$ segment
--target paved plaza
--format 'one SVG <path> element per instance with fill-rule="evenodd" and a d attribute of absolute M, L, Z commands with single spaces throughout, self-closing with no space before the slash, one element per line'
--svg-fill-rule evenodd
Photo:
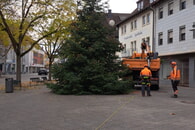
<path fill-rule="evenodd" d="M 179 87 L 180 93 L 178 98 L 171 98 L 172 91 L 169 85 L 161 86 L 160 91 L 151 91 L 152 97 L 142 97 L 140 91 L 141 90 L 136 90 L 132 93 L 127 95 L 87 95 L 83 96 L 67 95 L 58 95 L 51 93 L 49 89 L 42 85 L 41 86 L 37 86 L 33 89 L 16 90 L 12 93 L 7 93 L 3 90 L 0 91 L 0 130 L 175 130 L 173 129 L 182 130 L 194 130 L 195 128 L 195 88 Z"/>

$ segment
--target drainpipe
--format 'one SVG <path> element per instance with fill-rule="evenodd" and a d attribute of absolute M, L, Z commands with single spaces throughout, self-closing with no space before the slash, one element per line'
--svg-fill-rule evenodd
<path fill-rule="evenodd" d="M 150 5 L 150 9 L 152 10 L 153 14 L 153 19 L 152 32 L 152 52 L 155 52 L 156 51 L 155 46 L 156 46 L 155 41 L 155 20 L 156 16 L 155 18 L 155 12 L 154 7 L 153 9 Z"/>

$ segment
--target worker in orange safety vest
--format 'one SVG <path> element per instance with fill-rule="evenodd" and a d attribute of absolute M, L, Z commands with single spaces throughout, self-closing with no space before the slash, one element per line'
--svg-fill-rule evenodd
<path fill-rule="evenodd" d="M 142 88 L 141 87 L 142 92 L 142 96 L 145 96 L 145 87 L 147 91 L 147 96 L 151 96 L 150 91 L 150 87 L 151 85 L 150 80 L 152 76 L 151 70 L 149 69 L 147 64 L 145 66 L 144 64 L 144 69 L 142 69 L 140 73 Z"/>
<path fill-rule="evenodd" d="M 177 87 L 180 81 L 180 71 L 177 67 L 177 63 L 174 61 L 172 61 L 171 64 L 172 69 L 169 76 L 168 75 L 168 79 L 170 79 L 171 80 L 172 88 L 174 92 L 174 93 L 173 97 L 176 98 L 178 97 L 178 87 Z"/>

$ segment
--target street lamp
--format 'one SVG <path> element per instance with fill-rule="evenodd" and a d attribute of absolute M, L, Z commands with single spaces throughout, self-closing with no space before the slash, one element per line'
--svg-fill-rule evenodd
<path fill-rule="evenodd" d="M 115 24 L 115 22 L 112 18 L 110 21 L 109 19 L 109 24 L 110 26 L 114 26 Z"/>

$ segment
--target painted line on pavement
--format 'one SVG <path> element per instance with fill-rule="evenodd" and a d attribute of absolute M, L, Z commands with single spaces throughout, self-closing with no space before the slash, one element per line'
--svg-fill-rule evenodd
<path fill-rule="evenodd" d="M 114 111 L 111 115 L 98 126 L 95 130 L 98 130 L 102 127 L 109 121 L 111 120 L 114 115 L 115 115 L 123 108 L 134 99 L 134 96 L 132 96 L 127 100 L 128 101 L 124 103 Z"/>

